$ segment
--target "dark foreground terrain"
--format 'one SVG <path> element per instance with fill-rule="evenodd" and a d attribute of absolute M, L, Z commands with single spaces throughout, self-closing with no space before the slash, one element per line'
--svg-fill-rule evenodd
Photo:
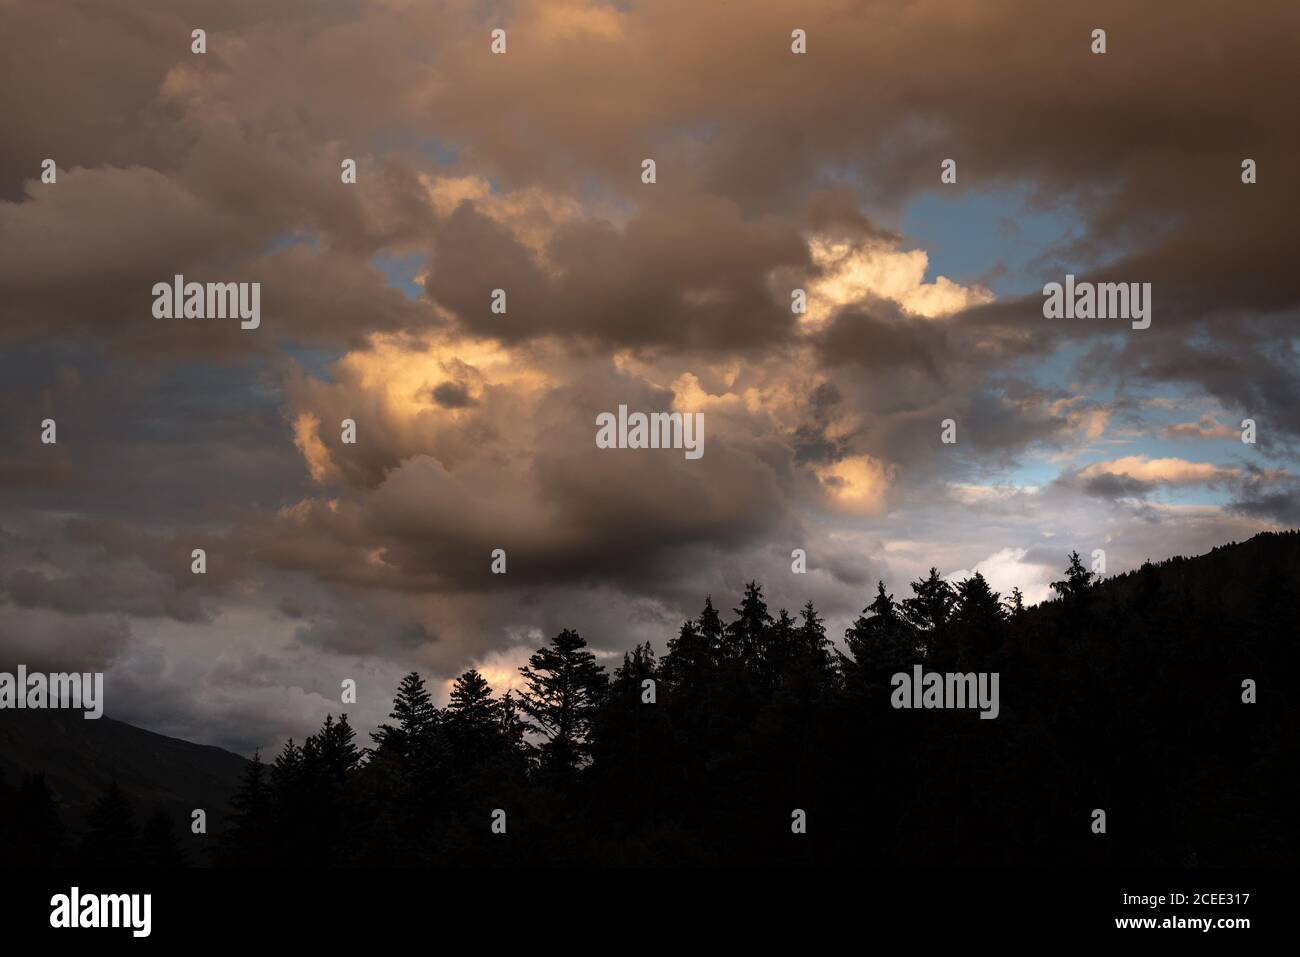
<path fill-rule="evenodd" d="M 643 646 L 608 676 L 575 632 L 565 631 L 532 657 L 521 692 L 498 698 L 475 671 L 460 677 L 447 709 L 434 708 L 418 674 L 399 688 L 391 722 L 362 743 L 342 715 L 265 763 L 78 714 L 6 712 L 0 719 L 0 859 L 7 864 L 330 866 L 384 864 L 615 864 L 1106 865 L 1167 867 L 1295 865 L 1300 858 L 1300 729 L 1295 686 L 1300 615 L 1300 533 L 1266 534 L 1198 557 L 1173 559 L 1097 583 L 1079 561 L 1071 562 L 1048 603 L 1030 608 L 992 592 L 980 576 L 950 587 L 935 573 L 905 596 L 876 593 L 836 653 L 811 605 L 795 617 L 768 609 L 756 584 L 728 614 L 707 603 L 658 656 Z M 998 717 L 989 721 L 970 709 L 894 709 L 891 677 L 918 664 L 927 671 L 999 673 Z M 189 808 L 210 808 L 210 835 L 189 835 Z M 1105 811 L 1105 833 L 1096 833 L 1096 810 Z M 1256 703 L 1242 700 L 1251 681 Z"/>

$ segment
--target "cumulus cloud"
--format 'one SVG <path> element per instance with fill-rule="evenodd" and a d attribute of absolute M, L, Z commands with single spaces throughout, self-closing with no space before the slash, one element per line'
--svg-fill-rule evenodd
<path fill-rule="evenodd" d="M 817 467 L 815 471 L 834 507 L 856 515 L 875 515 L 884 509 L 892 469 L 866 454 L 842 459 L 832 465 Z"/>
<path fill-rule="evenodd" d="M 1203 462 L 1194 462 L 1174 457 L 1152 458 L 1144 454 L 1139 454 L 1091 464 L 1079 471 L 1079 476 L 1085 480 L 1108 476 L 1133 479 L 1139 482 L 1175 485 L 1206 484 L 1222 481 L 1240 474 L 1238 470 Z"/>
<path fill-rule="evenodd" d="M 1215 416 L 1207 414 L 1195 422 L 1185 422 L 1172 424 L 1162 430 L 1163 436 L 1170 439 L 1239 439 L 1242 433 L 1230 425 L 1219 421 Z"/>
<path fill-rule="evenodd" d="M 886 299 L 898 304 L 905 313 L 930 318 L 942 317 L 966 308 L 991 301 L 992 293 L 981 287 L 966 288 L 943 275 L 928 283 L 924 280 L 928 265 L 928 257 L 924 250 L 901 250 L 876 242 L 867 244 L 833 241 L 814 236 L 809 245 L 812 261 L 821 274 L 812 284 L 810 292 L 811 307 L 807 314 L 809 321 L 823 321 L 836 307 L 874 299 Z"/>
<path fill-rule="evenodd" d="M 1023 600 L 1027 605 L 1036 604 L 1046 600 L 1051 596 L 1050 582 L 1055 576 L 1057 561 L 1049 564 L 1027 558 L 1030 553 L 1028 548 L 1002 548 L 977 562 L 969 570 L 961 569 L 947 576 L 953 581 L 960 581 L 978 572 L 989 582 L 990 587 L 1005 598 L 1010 596 L 1014 588 L 1019 587 L 1023 594 Z"/>

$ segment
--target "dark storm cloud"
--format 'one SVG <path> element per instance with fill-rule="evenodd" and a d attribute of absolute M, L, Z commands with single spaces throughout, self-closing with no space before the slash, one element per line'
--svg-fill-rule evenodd
<path fill-rule="evenodd" d="M 1300 527 L 1300 478 L 1292 475 L 1278 476 L 1267 475 L 1257 468 L 1252 468 L 1240 486 L 1235 497 L 1228 505 L 1228 510 L 1233 513 L 1269 521 L 1285 527 Z"/>
<path fill-rule="evenodd" d="M 1156 487 L 1156 483 L 1150 482 L 1124 475 L 1102 474 L 1078 479 L 1068 476 L 1061 480 L 1066 482 L 1077 481 L 1081 489 L 1087 494 L 1106 499 L 1126 498 L 1130 497 L 1139 498 L 1143 497 Z"/>
<path fill-rule="evenodd" d="M 677 450 L 654 452 L 653 468 L 646 456 L 609 454 L 594 447 L 591 428 L 583 426 L 550 434 L 555 450 L 538 455 L 528 467 L 532 485 L 517 482 L 513 471 L 498 472 L 489 462 L 467 463 L 454 473 L 427 456 L 412 458 L 389 474 L 381 487 L 361 501 L 357 513 L 313 509 L 303 514 L 310 528 L 284 530 L 317 543 L 290 555 L 285 545 L 267 541 L 264 554 L 280 556 L 287 567 L 319 568 L 322 575 L 409 590 L 490 589 L 495 585 L 489 561 L 493 548 L 504 548 L 509 556 L 509 582 L 562 584 L 567 581 L 617 581 L 645 589 L 682 574 L 676 550 L 707 542 L 724 548 L 738 546 L 790 519 L 780 462 L 765 461 L 761 450 L 729 448 L 721 438 L 713 438 L 699 470 Z M 354 530 L 364 528 L 364 541 L 383 544 L 385 566 L 375 567 L 343 544 Z M 284 539 L 272 528 L 269 537 Z"/>
<path fill-rule="evenodd" d="M 129 646 L 131 635 L 130 621 L 125 615 L 102 615 L 69 617 L 36 609 L 13 609 L 0 606 L 0 660 L 8 671 L 16 664 L 25 664 L 34 671 L 91 671 L 106 668 Z"/>
<path fill-rule="evenodd" d="M 195 621 L 203 618 L 198 595 L 194 593 L 161 594 L 160 582 L 151 577 L 138 576 L 134 581 L 122 574 L 105 574 L 101 568 L 93 575 L 81 575 L 53 577 L 32 569 L 18 569 L 0 587 L 0 591 L 18 606 L 25 608 L 48 608 L 71 614 L 112 612 L 141 617 L 169 617 L 181 621 Z"/>
<path fill-rule="evenodd" d="M 943 328 L 930 320 L 903 316 L 898 310 L 881 305 L 877 308 L 893 314 L 883 319 L 859 309 L 838 311 L 817 339 L 823 362 L 830 366 L 851 362 L 866 370 L 893 369 L 912 366 L 941 382 L 949 350 L 948 335 Z"/>
<path fill-rule="evenodd" d="M 470 396 L 465 386 L 461 384 L 452 382 L 444 382 L 435 387 L 432 391 L 431 395 L 434 401 L 441 407 L 451 409 L 466 408 L 475 404 L 475 400 Z"/>
<path fill-rule="evenodd" d="M 117 341 L 136 352 L 161 356 L 257 353 L 268 348 L 268 340 L 296 339 L 348 343 L 360 342 L 366 332 L 415 329 L 435 323 L 435 316 L 386 284 L 386 277 L 369 263 L 369 256 L 407 230 L 401 224 L 370 231 L 344 208 L 332 219 L 331 205 L 348 207 L 348 201 L 299 187 L 304 170 L 291 166 L 263 176 L 263 170 L 244 170 L 245 189 L 236 192 L 214 183 L 167 176 L 145 168 L 64 171 L 54 186 L 30 185 L 26 201 L 0 209 L 0 241 L 10 253 L 0 263 L 0 280 L 7 292 L 0 328 L 9 339 L 33 336 L 100 336 Z M 250 335 L 232 321 L 160 320 L 152 315 L 154 283 L 171 281 L 178 273 L 190 281 L 261 281 L 263 327 Z M 314 229 L 315 246 L 296 245 L 265 255 L 282 236 Z M 385 184 L 380 176 L 379 202 L 420 210 L 418 201 L 383 195 Z M 297 196 L 302 205 L 286 204 L 285 195 Z M 337 181 L 337 173 L 325 170 L 320 176 Z M 39 324 L 20 321 L 23 317 L 39 317 Z M 336 233 L 341 239 L 326 249 Z"/>
<path fill-rule="evenodd" d="M 1062 445 L 1074 427 L 1067 410 L 1056 410 L 1056 403 L 1067 396 L 1062 393 L 1051 394 L 1027 387 L 1024 383 L 1012 380 L 997 382 L 997 388 L 983 389 L 970 396 L 961 421 L 964 428 L 962 439 L 975 454 L 993 460 L 1013 461 L 1017 455 L 1030 445 Z"/>
<path fill-rule="evenodd" d="M 409 622 L 395 627 L 385 624 L 377 627 L 374 621 L 363 621 L 354 617 L 341 620 L 334 619 L 316 620 L 299 626 L 294 633 L 295 640 L 311 647 L 334 651 L 345 651 L 351 654 L 364 654 L 381 655 L 408 652 L 438 639 L 417 622 Z"/>
<path fill-rule="evenodd" d="M 796 428 L 792 441 L 796 462 L 834 462 L 844 451 L 844 442 L 830 440 L 826 434 L 831 416 L 843 402 L 843 396 L 833 382 L 827 381 L 815 386 L 809 398 L 809 420 Z"/>
<path fill-rule="evenodd" d="M 6 504 L 13 509 L 61 510 L 79 515 L 106 516 L 132 523 L 201 521 L 223 507 L 260 505 L 273 508 L 290 501 L 301 488 L 301 465 L 278 407 L 278 396 L 266 387 L 268 367 L 262 364 L 232 365 L 180 361 L 164 364 L 125 358 L 109 358 L 93 346 L 49 346 L 28 342 L 0 352 L 0 442 L 7 450 L 0 459 L 11 466 L 11 481 L 24 480 L 6 492 Z M 41 421 L 48 416 L 56 421 L 58 444 L 41 444 Z"/>
<path fill-rule="evenodd" d="M 791 226 L 770 220 L 746 222 L 734 204 L 700 195 L 683 202 L 650 205 L 637 212 L 620 231 L 603 222 L 579 222 L 560 227 L 547 249 L 555 275 L 549 275 L 508 231 L 465 203 L 458 207 L 436 237 L 426 289 L 432 299 L 456 313 L 468 329 L 508 340 L 557 333 L 619 344 L 712 348 L 746 348 L 790 337 L 795 323 L 788 302 L 777 302 L 766 286 L 766 275 L 774 269 L 808 265 L 807 245 Z M 489 308 L 493 289 L 507 291 L 507 313 L 495 315 Z"/>
<path fill-rule="evenodd" d="M 1217 324 L 1214 338 L 1198 342 L 1164 339 L 1158 349 L 1140 349 L 1132 342 L 1115 357 L 1118 368 L 1154 380 L 1191 384 L 1217 399 L 1239 423 L 1239 416 L 1256 419 L 1259 444 L 1267 450 L 1294 448 L 1300 439 L 1300 360 L 1294 340 L 1294 320 L 1269 319 Z"/>

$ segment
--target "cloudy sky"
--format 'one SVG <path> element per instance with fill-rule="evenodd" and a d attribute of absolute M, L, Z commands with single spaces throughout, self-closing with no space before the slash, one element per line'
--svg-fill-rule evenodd
<path fill-rule="evenodd" d="M 400 674 L 418 668 L 438 685 L 475 666 L 502 690 L 531 649 L 564 626 L 578 629 L 611 664 L 635 641 L 663 644 L 709 595 L 729 610 L 750 577 L 762 582 L 774 608 L 815 600 L 837 636 L 882 578 L 896 594 L 932 564 L 954 577 L 978 571 L 1039 601 L 1070 550 L 1105 549 L 1109 573 L 1300 523 L 1296 232 L 1300 5 L 1121 2 L 638 0 L 310 0 L 0 0 L 0 666 L 105 670 L 108 714 L 165 733 L 248 752 L 312 730 L 338 703 L 342 679 L 358 681 L 354 722 L 366 731 L 386 714 Z M 705 413 L 705 452 L 597 449 L 594 417 L 618 407 Z M 1044 318 L 1042 287 L 1065 276 L 1152 284 L 1152 323 Z M 177 274 L 196 281 L 261 282 L 261 322 L 154 319 L 151 288 Z M 190 573 L 192 548 L 208 552 L 207 575 Z M 507 575 L 490 573 L 492 549 L 507 550 Z M 507 314 L 490 311 L 494 288 L 507 290 Z M 807 54 L 791 53 L 792 30 L 806 30 Z M 341 442 L 342 419 L 356 420 L 357 444 Z M 807 551 L 807 574 L 790 571 L 794 548 Z M 57 421 L 57 444 L 40 442 L 45 418 Z M 1257 443 L 1241 442 L 1242 419 L 1256 420 Z M 940 182 L 943 160 L 956 160 L 957 183 Z M 956 444 L 940 442 L 943 419 L 956 422 Z M 207 53 L 190 51 L 195 28 L 206 30 Z M 1258 182 L 1242 184 L 1245 158 L 1256 160 Z M 356 160 L 357 183 L 342 183 L 343 160 Z M 1091 52 L 1095 28 L 1106 29 L 1106 54 Z"/>

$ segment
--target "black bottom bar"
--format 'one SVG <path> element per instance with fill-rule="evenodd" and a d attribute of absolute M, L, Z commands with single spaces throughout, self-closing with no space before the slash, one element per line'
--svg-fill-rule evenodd
<path fill-rule="evenodd" d="M 1262 934 L 1270 939 L 1293 928 L 1296 870 L 1079 871 L 1027 870 L 388 870 L 249 871 L 197 869 L 163 872 L 45 871 L 22 874 L 0 871 L 0 924 L 7 944 L 37 938 L 114 946 L 248 944 L 250 940 L 282 940 L 306 944 L 375 943 L 391 934 L 428 934 L 430 943 L 467 932 L 516 947 L 549 936 L 635 941 L 720 941 L 790 934 L 812 948 L 839 938 L 887 940 L 900 933 L 927 943 L 950 938 L 994 942 L 1029 940 L 1123 939 L 1175 945 L 1205 938 L 1228 944 Z M 73 886 L 84 909 L 87 897 L 106 894 L 149 894 L 149 935 L 136 938 L 125 915 L 117 928 L 52 928 L 58 894 L 71 906 Z"/>

